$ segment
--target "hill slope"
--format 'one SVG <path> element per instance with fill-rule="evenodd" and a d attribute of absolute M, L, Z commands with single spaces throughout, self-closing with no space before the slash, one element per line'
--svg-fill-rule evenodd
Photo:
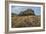
<path fill-rule="evenodd" d="M 12 19 L 12 26 L 13 28 L 18 27 L 35 27 L 40 26 L 40 16 L 13 16 Z"/>

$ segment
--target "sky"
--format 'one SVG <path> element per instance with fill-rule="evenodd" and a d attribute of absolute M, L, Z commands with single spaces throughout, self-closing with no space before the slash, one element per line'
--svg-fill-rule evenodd
<path fill-rule="evenodd" d="M 37 7 L 25 6 L 11 6 L 11 12 L 14 13 L 18 14 L 22 11 L 25 11 L 26 9 L 30 9 L 34 10 L 35 15 L 41 15 L 41 7 Z"/>

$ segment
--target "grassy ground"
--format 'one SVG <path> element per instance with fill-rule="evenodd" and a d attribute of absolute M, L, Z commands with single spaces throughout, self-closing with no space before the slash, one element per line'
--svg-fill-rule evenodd
<path fill-rule="evenodd" d="M 40 25 L 40 16 L 13 16 L 12 19 L 12 26 L 13 28 L 24 27 L 39 27 Z"/>

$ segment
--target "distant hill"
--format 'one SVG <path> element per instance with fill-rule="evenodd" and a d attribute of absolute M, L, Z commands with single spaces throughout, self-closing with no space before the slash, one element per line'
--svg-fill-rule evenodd
<path fill-rule="evenodd" d="M 33 10 L 32 9 L 28 9 L 24 11 L 22 11 L 18 14 L 14 13 L 12 13 L 12 16 L 26 16 L 31 15 L 35 15 Z"/>

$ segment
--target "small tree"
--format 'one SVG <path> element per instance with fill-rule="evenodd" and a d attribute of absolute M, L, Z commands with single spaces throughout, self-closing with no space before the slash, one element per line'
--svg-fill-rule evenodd
<path fill-rule="evenodd" d="M 11 16 L 16 16 L 18 14 L 14 13 L 10 13 L 13 15 Z"/>

